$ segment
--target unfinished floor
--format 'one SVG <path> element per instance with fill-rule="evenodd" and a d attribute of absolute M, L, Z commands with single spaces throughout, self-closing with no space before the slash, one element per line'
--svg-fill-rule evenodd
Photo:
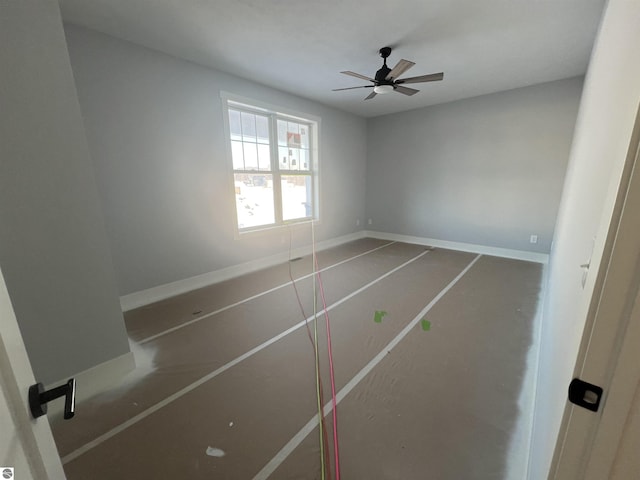
<path fill-rule="evenodd" d="M 527 358 L 534 343 L 542 264 L 373 239 L 361 239 L 317 254 L 331 327 L 336 383 L 341 478 L 352 479 L 509 480 L 510 463 L 527 446 L 519 443 L 529 412 L 523 411 L 521 393 L 526 391 Z M 311 257 L 306 257 L 125 313 L 125 318 L 139 368 L 114 391 L 79 404 L 74 420 L 50 419 L 68 480 L 159 479 L 321 479 L 313 348 L 289 274 L 293 277 L 307 318 L 313 314 L 313 281 Z M 321 353 L 325 401 L 330 401 L 326 354 Z M 319 317 L 320 351 L 326 352 L 324 317 Z"/>

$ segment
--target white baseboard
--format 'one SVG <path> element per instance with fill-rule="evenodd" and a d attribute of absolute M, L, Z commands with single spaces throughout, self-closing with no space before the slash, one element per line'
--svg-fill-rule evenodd
<path fill-rule="evenodd" d="M 483 254 L 493 256 L 522 260 L 545 264 L 548 263 L 549 254 L 517 250 L 466 243 L 449 241 L 430 238 L 404 235 L 374 231 L 364 231 L 366 237 L 431 246 L 460 251 Z"/>
<path fill-rule="evenodd" d="M 106 392 L 111 388 L 116 385 L 129 373 L 136 368 L 134 356 L 132 352 L 128 352 L 124 354 L 79 373 L 74 376 L 76 383 L 76 402 L 77 404 L 95 395 Z M 64 400 L 60 399 L 47 404 L 49 416 L 61 416 L 64 409 Z M 58 386 L 67 382 L 67 377 L 58 382 L 45 386 L 47 390 Z"/>
<path fill-rule="evenodd" d="M 533 361 L 533 365 L 527 369 L 532 369 L 531 382 L 532 386 L 532 390 L 530 394 L 531 410 L 529 413 L 529 435 L 527 441 L 527 463 L 525 473 L 522 477 L 526 480 L 531 480 L 532 470 L 531 463 L 533 446 L 533 441 L 536 425 L 536 419 L 539 413 L 536 407 L 538 406 L 540 364 L 542 345 L 542 338 L 545 318 L 545 314 L 544 310 L 548 293 L 550 266 L 546 265 L 543 271 L 541 284 L 542 288 L 538 304 L 538 310 L 536 315 L 533 347 L 535 348 Z M 529 377 L 527 372 L 527 376 L 523 383 L 524 385 Z"/>
<path fill-rule="evenodd" d="M 276 265 L 288 261 L 290 255 L 288 250 L 271 256 L 232 266 L 185 279 L 154 287 L 120 297 L 120 303 L 123 311 L 127 311 L 165 299 L 249 273 Z M 316 243 L 316 250 L 323 250 L 365 237 L 365 232 L 361 231 Z M 292 250 L 291 254 L 293 258 L 310 254 L 312 250 L 311 244 Z"/>
<path fill-rule="evenodd" d="M 191 291 L 224 281 L 232 278 L 276 265 L 285 262 L 289 259 L 289 252 L 285 251 L 271 256 L 217 270 L 196 276 L 125 295 L 120 298 L 121 309 L 127 311 Z M 361 231 L 316 243 L 316 250 L 323 250 L 366 237 L 431 246 L 455 250 L 542 263 L 548 263 L 548 255 L 539 253 L 442 240 L 374 231 Z M 290 256 L 295 257 L 311 254 L 311 244 L 293 250 Z"/>

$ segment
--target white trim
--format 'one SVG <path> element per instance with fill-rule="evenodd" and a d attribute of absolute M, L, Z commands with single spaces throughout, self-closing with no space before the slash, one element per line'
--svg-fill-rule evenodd
<path fill-rule="evenodd" d="M 117 384 L 123 378 L 136 368 L 133 352 L 128 352 L 124 354 L 90 368 L 79 373 L 74 376 L 77 385 L 76 390 L 76 404 L 98 394 L 106 392 Z M 64 408 L 64 401 L 55 401 L 47 404 L 49 416 L 61 416 Z M 48 389 L 56 387 L 67 382 L 68 378 L 60 380 L 44 387 Z"/>
<path fill-rule="evenodd" d="M 538 396 L 540 358 L 542 353 L 542 339 L 544 316 L 544 307 L 548 289 L 549 275 L 549 265 L 547 264 L 543 267 L 541 283 L 541 290 L 537 306 L 537 311 L 535 316 L 534 325 L 535 330 L 532 348 L 536 350 L 533 352 L 533 364 L 528 366 L 523 385 L 519 401 L 520 406 L 522 409 L 523 395 L 525 392 L 527 383 L 531 384 L 532 391 L 525 394 L 530 395 L 531 401 L 530 405 L 531 410 L 528 414 L 527 437 L 526 456 L 527 454 L 525 469 L 523 478 L 526 480 L 531 480 L 532 469 L 531 465 L 534 431 L 536 425 L 537 411 L 536 405 Z"/>
<path fill-rule="evenodd" d="M 271 169 L 262 173 L 273 175 L 274 190 L 273 194 L 274 206 L 274 222 L 269 224 L 250 227 L 240 228 L 238 224 L 238 215 L 235 216 L 235 228 L 234 235 L 236 239 L 244 235 L 302 224 L 320 220 L 320 175 L 319 168 L 321 125 L 321 117 L 314 115 L 294 111 L 261 101 L 251 99 L 233 94 L 222 90 L 220 96 L 222 104 L 223 124 L 226 141 L 227 167 L 231 187 L 235 185 L 234 173 L 261 173 L 254 171 L 244 171 L 236 170 L 233 164 L 229 117 L 229 108 L 261 115 L 268 116 L 269 120 Z M 282 217 L 282 198 L 279 179 L 281 175 L 287 175 L 287 170 L 280 169 L 279 162 L 277 131 L 276 123 L 277 119 L 285 119 L 309 125 L 310 139 L 309 150 L 311 166 L 308 173 L 300 173 L 311 176 L 312 182 L 312 189 L 313 205 L 311 217 L 285 221 Z M 231 192 L 235 195 L 233 188 L 229 188 Z"/>
<path fill-rule="evenodd" d="M 289 258 L 289 250 L 271 256 L 224 268 L 196 276 L 125 295 L 120 297 L 120 303 L 123 311 L 127 311 L 178 295 L 214 284 L 239 276 L 286 262 Z M 365 232 L 361 231 L 316 243 L 316 251 L 328 249 L 345 243 L 364 238 Z M 308 245 L 291 250 L 291 257 L 297 257 L 311 254 L 312 246 Z"/>
<path fill-rule="evenodd" d="M 365 237 L 409 243 L 431 246 L 435 247 L 480 254 L 534 262 L 544 264 L 548 263 L 549 255 L 536 252 L 525 251 L 473 244 L 421 237 L 374 231 L 364 231 Z"/>
<path fill-rule="evenodd" d="M 264 113 L 274 112 L 278 114 L 290 117 L 295 120 L 300 120 L 320 122 L 321 118 L 317 115 L 284 107 L 260 100 L 235 94 L 227 91 L 220 91 L 220 97 L 222 101 L 239 104 L 243 106 L 261 111 Z"/>
<path fill-rule="evenodd" d="M 481 255 L 477 255 L 467 266 L 464 270 L 460 273 L 404 327 L 401 331 L 340 390 L 336 396 L 335 400 L 337 405 L 343 399 L 383 360 L 418 323 L 445 294 L 456 284 L 481 257 Z M 253 478 L 253 480 L 266 480 L 286 459 L 305 438 L 310 433 L 317 427 L 318 421 L 318 416 L 314 415 L 307 423 Z M 331 400 L 324 405 L 323 413 L 326 417 L 333 409 L 333 404 Z"/>
<path fill-rule="evenodd" d="M 238 276 L 250 273 L 285 262 L 289 259 L 289 252 L 283 252 L 271 256 L 228 267 L 192 277 L 121 296 L 120 301 L 121 307 L 124 312 L 201 288 L 221 282 Z M 548 263 L 549 255 L 547 254 L 458 242 L 383 232 L 364 230 L 320 242 L 316 245 L 316 249 L 320 251 L 363 238 L 371 238 L 431 246 L 441 248 L 534 262 L 544 264 Z M 292 258 L 311 254 L 311 245 L 294 249 L 291 253 Z"/>
<path fill-rule="evenodd" d="M 30 479 L 62 480 L 66 478 L 63 469 L 50 427 L 49 422 L 45 419 L 34 420 L 30 411 L 28 397 L 29 387 L 35 383 L 35 379 L 3 275 L 0 269 L 0 412 L 2 416 L 0 432 L 0 464 L 17 468 L 19 478 Z"/>

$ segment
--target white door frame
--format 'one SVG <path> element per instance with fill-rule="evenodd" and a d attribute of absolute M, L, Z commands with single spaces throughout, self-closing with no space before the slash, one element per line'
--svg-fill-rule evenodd
<path fill-rule="evenodd" d="M 2 420 L 0 431 L 0 467 L 14 467 L 15 479 L 56 480 L 66 479 L 46 415 L 36 420 L 32 418 L 28 404 L 28 389 L 35 381 L 34 377 L 2 273 L 0 269 L 0 413 Z"/>
<path fill-rule="evenodd" d="M 627 417 L 633 402 L 635 391 L 640 379 L 640 364 L 637 353 L 640 342 L 640 110 L 637 115 L 599 270 L 574 371 L 574 377 L 602 387 L 604 391 L 599 411 L 594 413 L 567 402 L 549 475 L 549 480 L 600 480 L 610 478 Z"/>

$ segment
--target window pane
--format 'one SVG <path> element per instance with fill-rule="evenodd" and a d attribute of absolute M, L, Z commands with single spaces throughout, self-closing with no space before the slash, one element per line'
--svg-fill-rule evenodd
<path fill-rule="evenodd" d="M 241 116 L 242 132 L 243 140 L 256 142 L 256 129 L 255 116 L 256 115 L 244 112 L 241 112 Z"/>
<path fill-rule="evenodd" d="M 311 175 L 283 175 L 281 179 L 283 221 L 304 218 L 312 217 L 312 204 Z"/>
<path fill-rule="evenodd" d="M 236 169 L 240 169 L 240 170 L 244 169 L 243 152 L 242 142 L 236 141 L 231 141 L 232 150 L 233 168 Z"/>
<path fill-rule="evenodd" d="M 254 143 L 247 143 L 243 143 L 245 169 L 249 170 L 252 169 L 258 169 L 258 160 L 256 144 Z"/>
<path fill-rule="evenodd" d="M 291 170 L 299 170 L 300 162 L 300 158 L 299 149 L 295 148 L 291 148 L 293 149 L 290 149 L 291 154 L 290 167 Z"/>
<path fill-rule="evenodd" d="M 279 147 L 279 157 L 278 161 L 279 163 L 280 169 L 284 170 L 288 170 L 290 168 L 289 165 L 289 149 L 285 147 Z"/>
<path fill-rule="evenodd" d="M 231 140 L 241 140 L 241 127 L 240 112 L 235 110 L 229 110 L 229 121 Z"/>
<path fill-rule="evenodd" d="M 287 144 L 287 123 L 286 121 L 279 120 L 277 121 L 278 139 L 278 145 L 282 146 L 286 146 Z"/>
<path fill-rule="evenodd" d="M 275 218 L 273 196 L 273 180 L 272 175 L 260 174 L 234 174 L 236 203 L 238 225 L 239 229 L 271 224 L 275 222 Z"/>
<path fill-rule="evenodd" d="M 256 116 L 257 136 L 258 143 L 264 143 L 269 144 L 269 131 L 268 118 L 261 116 Z"/>
<path fill-rule="evenodd" d="M 241 231 L 281 225 L 288 222 L 304 221 L 314 217 L 313 196 L 315 175 L 312 168 L 317 165 L 311 151 L 312 140 L 311 136 L 315 134 L 315 123 L 262 110 L 254 110 L 251 106 L 241 107 L 227 105 L 228 112 L 232 160 L 234 171 L 235 192 L 238 224 Z"/>
<path fill-rule="evenodd" d="M 309 140 L 310 142 L 309 133 L 309 127 L 305 125 L 301 125 L 300 127 L 301 143 L 302 147 L 306 149 L 309 149 Z"/>
<path fill-rule="evenodd" d="M 287 122 L 287 144 L 289 147 L 298 148 L 301 146 L 301 138 L 299 130 L 299 124 L 291 122 Z"/>
<path fill-rule="evenodd" d="M 258 161 L 260 170 L 271 170 L 270 153 L 270 148 L 268 144 L 257 144 L 258 154 Z"/>
<path fill-rule="evenodd" d="M 299 152 L 300 159 L 299 170 L 301 170 L 310 171 L 309 158 L 309 154 L 308 150 L 300 149 Z"/>

